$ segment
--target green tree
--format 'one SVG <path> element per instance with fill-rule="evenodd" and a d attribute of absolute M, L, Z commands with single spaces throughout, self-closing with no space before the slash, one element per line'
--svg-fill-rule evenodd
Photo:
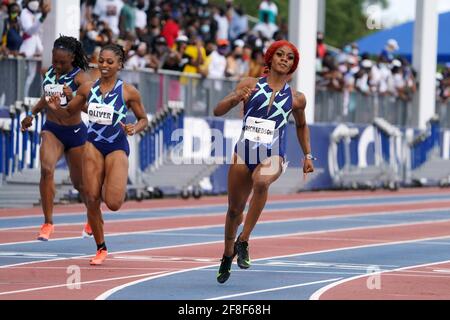
<path fill-rule="evenodd" d="M 368 29 L 366 23 L 368 18 L 365 13 L 367 6 L 373 4 L 377 4 L 385 8 L 388 6 L 388 0 L 326 0 L 326 22 L 325 39 L 326 43 L 336 47 L 341 47 L 364 36 L 374 31 Z M 241 5 L 247 14 L 258 18 L 258 8 L 261 0 L 233 0 L 234 5 Z M 289 0 L 272 0 L 277 4 L 279 13 L 278 16 L 278 22 L 284 21 L 288 22 L 289 8 Z M 225 0 L 210 0 L 210 4 L 225 5 Z"/>
<path fill-rule="evenodd" d="M 378 4 L 385 8 L 388 6 L 387 0 L 327 0 L 326 5 L 326 22 L 325 39 L 326 43 L 330 44 L 337 47 L 341 47 L 375 31 L 367 28 L 367 22 L 368 18 L 365 13 L 367 6 L 371 4 Z"/>

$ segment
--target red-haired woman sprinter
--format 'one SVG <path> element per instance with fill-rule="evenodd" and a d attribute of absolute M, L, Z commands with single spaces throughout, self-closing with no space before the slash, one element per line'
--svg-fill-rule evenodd
<path fill-rule="evenodd" d="M 228 208 L 225 225 L 224 251 L 217 277 L 218 283 L 223 283 L 229 279 L 233 258 L 237 254 L 237 263 L 240 268 L 245 269 L 249 268 L 251 263 L 248 243 L 251 233 L 255 226 L 266 203 L 269 187 L 282 173 L 285 162 L 285 153 L 286 127 L 291 112 L 295 120 L 298 140 L 305 156 L 303 167 L 304 174 L 314 171 L 313 167 L 308 126 L 305 119 L 306 100 L 304 94 L 292 90 L 288 82 L 299 63 L 299 52 L 292 43 L 282 40 L 273 43 L 266 52 L 265 59 L 268 71 L 266 76 L 259 78 L 245 78 L 239 83 L 234 91 L 219 102 L 214 111 L 214 116 L 222 116 L 242 101 L 244 105 L 244 115 L 242 133 L 235 147 L 232 162 L 228 175 Z M 253 193 L 242 231 L 236 240 L 237 231 L 244 218 L 243 211 L 252 190 Z"/>

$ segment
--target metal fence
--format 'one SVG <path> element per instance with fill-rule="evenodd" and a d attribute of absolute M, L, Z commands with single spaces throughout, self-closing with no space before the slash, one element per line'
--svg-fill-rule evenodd
<path fill-rule="evenodd" d="M 41 95 L 42 72 L 41 73 L 42 66 L 42 62 L 36 59 L 14 58 L 4 58 L 0 60 L 0 70 L 1 74 L 0 81 L 0 105 L 4 105 L 8 106 L 19 100 L 23 100 L 24 97 L 37 97 Z"/>
<path fill-rule="evenodd" d="M 227 79 L 210 79 L 194 74 L 188 74 L 164 70 L 155 71 L 151 69 L 144 70 L 122 70 L 120 76 L 124 81 L 134 84 L 140 91 L 147 113 L 154 114 L 167 106 L 183 107 L 186 116 L 194 116 L 204 117 L 213 115 L 213 110 L 217 103 L 236 87 L 238 81 Z M 356 92 L 337 92 L 317 89 L 315 100 L 315 122 L 336 122 L 371 123 L 377 117 L 385 118 L 392 125 L 416 127 L 418 112 L 414 100 L 407 102 L 392 96 L 366 95 Z M 36 97 L 41 95 L 42 67 L 41 60 L 17 58 L 8 58 L 0 60 L 0 69 L 2 76 L 0 80 L 0 106 L 8 106 L 29 96 Z M 436 112 L 440 117 L 442 127 L 450 128 L 450 102 L 442 102 L 438 101 L 436 105 Z M 227 114 L 225 118 L 240 118 L 242 114 L 242 107 L 236 107 Z"/>
<path fill-rule="evenodd" d="M 147 112 L 153 114 L 165 107 L 171 105 L 176 105 L 185 109 L 185 114 L 189 116 L 212 116 L 214 107 L 222 99 L 235 88 L 237 81 L 225 79 L 213 79 L 205 78 L 195 74 L 184 74 L 176 72 L 161 70 L 156 73 L 151 70 L 122 70 L 120 77 L 125 81 L 134 84 L 140 92 Z M 239 116 L 239 108 L 235 108 L 226 117 L 235 117 Z"/>
<path fill-rule="evenodd" d="M 376 118 L 382 118 L 386 120 L 390 123 L 397 126 L 406 126 L 415 127 L 417 122 L 417 112 L 414 101 L 404 101 L 393 96 L 371 95 L 365 95 L 358 92 L 338 92 L 321 90 L 317 90 L 315 100 L 315 122 L 340 122 L 363 123 L 370 123 Z"/>

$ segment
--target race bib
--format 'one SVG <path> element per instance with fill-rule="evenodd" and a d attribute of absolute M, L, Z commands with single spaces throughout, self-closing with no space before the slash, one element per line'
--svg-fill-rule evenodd
<path fill-rule="evenodd" d="M 114 112 L 114 106 L 112 106 L 96 103 L 90 103 L 88 107 L 88 111 L 89 121 L 95 123 L 105 125 L 111 125 L 112 123 Z"/>
<path fill-rule="evenodd" d="M 60 98 L 60 105 L 62 106 L 66 106 L 67 104 L 67 99 L 63 91 L 63 85 L 57 84 L 48 84 L 44 86 L 44 92 L 46 101 L 48 102 L 50 97 L 53 96 L 59 96 Z"/>
<path fill-rule="evenodd" d="M 262 143 L 267 144 L 271 144 L 273 140 L 275 129 L 275 121 L 271 120 L 264 119 L 252 117 L 248 117 L 245 124 L 244 129 L 244 138 L 250 141 Z"/>

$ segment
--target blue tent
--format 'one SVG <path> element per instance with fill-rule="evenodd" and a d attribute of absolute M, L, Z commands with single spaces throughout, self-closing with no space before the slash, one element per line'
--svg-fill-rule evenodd
<path fill-rule="evenodd" d="M 377 56 L 383 49 L 387 41 L 392 38 L 398 41 L 400 49 L 394 54 L 403 56 L 410 61 L 412 60 L 414 29 L 414 21 L 411 21 L 392 28 L 376 32 L 357 41 L 360 49 L 360 53 L 366 52 Z M 439 14 L 438 50 L 438 58 L 437 56 L 438 63 L 450 62 L 450 37 L 449 33 L 450 29 L 450 12 Z"/>

